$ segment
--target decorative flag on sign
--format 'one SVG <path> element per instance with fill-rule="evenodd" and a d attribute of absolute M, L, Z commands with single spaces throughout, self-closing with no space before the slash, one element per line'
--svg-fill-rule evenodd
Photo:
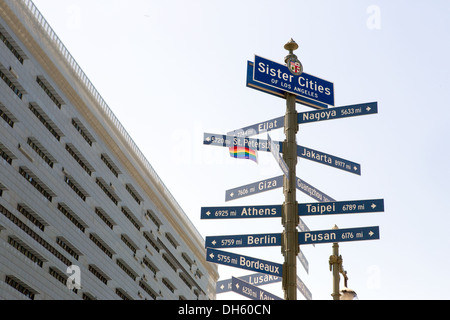
<path fill-rule="evenodd" d="M 230 156 L 235 158 L 242 159 L 249 159 L 257 163 L 258 163 L 257 155 L 257 151 L 249 148 L 247 147 L 243 147 L 235 146 L 229 148 Z"/>

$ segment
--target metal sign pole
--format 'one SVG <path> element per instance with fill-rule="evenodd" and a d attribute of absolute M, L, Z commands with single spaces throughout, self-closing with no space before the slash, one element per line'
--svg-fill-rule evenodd
<path fill-rule="evenodd" d="M 297 267 L 296 262 L 299 251 L 297 227 L 299 223 L 298 208 L 298 204 L 296 200 L 296 175 L 297 153 L 296 135 L 298 131 L 298 124 L 297 120 L 298 116 L 296 109 L 296 96 L 290 93 L 286 93 L 285 135 L 286 139 L 283 145 L 283 156 L 289 170 L 289 175 L 285 176 L 283 189 L 285 198 L 285 202 L 283 208 L 282 222 L 284 229 L 282 240 L 282 251 L 284 256 L 283 275 L 283 287 L 285 300 L 297 300 L 297 288 L 296 284 L 297 278 Z M 290 59 L 297 59 L 293 52 L 299 46 L 292 40 L 286 44 L 284 48 L 290 53 L 285 59 L 287 64 Z"/>

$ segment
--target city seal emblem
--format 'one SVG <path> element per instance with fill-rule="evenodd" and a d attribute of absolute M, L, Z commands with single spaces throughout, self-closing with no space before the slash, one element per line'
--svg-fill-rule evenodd
<path fill-rule="evenodd" d="M 288 68 L 292 74 L 298 76 L 302 74 L 303 72 L 303 67 L 301 63 L 298 59 L 294 57 L 290 57 L 287 61 L 286 60 Z"/>

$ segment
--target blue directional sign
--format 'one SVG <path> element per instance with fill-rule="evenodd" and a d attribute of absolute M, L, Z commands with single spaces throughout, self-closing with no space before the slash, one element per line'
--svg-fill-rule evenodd
<path fill-rule="evenodd" d="M 270 147 L 271 152 L 284 174 L 287 179 L 289 178 L 289 169 L 287 165 L 282 157 L 280 153 L 280 147 L 279 143 L 277 143 L 271 140 L 270 136 L 268 134 L 268 140 L 267 140 Z"/>
<path fill-rule="evenodd" d="M 276 96 L 285 100 L 286 96 L 286 91 L 279 89 L 263 84 L 265 83 L 258 82 L 253 79 L 254 69 L 254 63 L 251 61 L 247 61 L 247 77 L 246 86 L 253 89 Z M 296 96 L 296 103 L 303 104 L 303 105 L 317 109 L 324 109 L 328 108 L 328 105 L 318 102 L 302 96 Z"/>
<path fill-rule="evenodd" d="M 272 178 L 263 180 L 246 185 L 231 189 L 225 191 L 225 202 L 249 196 L 268 191 L 276 189 L 283 187 L 283 180 L 284 180 L 283 176 L 280 176 Z"/>
<path fill-rule="evenodd" d="M 306 286 L 297 275 L 297 280 L 296 282 L 297 288 L 307 300 L 312 300 L 312 295 L 310 291 Z"/>
<path fill-rule="evenodd" d="M 260 286 L 275 283 L 281 282 L 283 278 L 275 276 L 262 273 L 253 273 L 245 276 L 237 277 L 239 279 L 254 286 Z M 232 279 L 228 279 L 224 280 L 216 282 L 216 294 L 232 291 Z"/>
<path fill-rule="evenodd" d="M 299 216 L 315 216 L 319 215 L 340 214 L 365 213 L 384 212 L 384 199 L 375 199 L 373 200 L 364 200 L 342 201 L 338 202 L 316 203 L 306 203 L 298 205 L 298 212 Z"/>
<path fill-rule="evenodd" d="M 232 136 L 244 137 L 248 137 L 281 128 L 284 128 L 284 122 L 285 116 L 280 117 L 276 118 L 255 124 L 228 132 L 227 135 Z"/>
<path fill-rule="evenodd" d="M 317 162 L 326 165 L 346 171 L 354 174 L 361 175 L 361 168 L 360 164 L 331 155 L 305 147 L 301 146 L 297 146 L 297 155 L 302 158 Z"/>
<path fill-rule="evenodd" d="M 232 189 L 226 190 L 226 197 L 225 201 L 229 201 L 245 197 L 264 192 L 276 189 L 283 187 L 284 176 L 283 175 L 260 181 Z M 296 180 L 296 188 L 307 195 L 320 202 L 326 202 L 337 201 L 332 198 L 303 180 L 297 177 Z"/>
<path fill-rule="evenodd" d="M 312 186 L 303 180 L 297 177 L 296 182 L 296 188 L 314 199 L 320 202 L 326 202 L 337 201 L 332 198 L 316 188 Z"/>
<path fill-rule="evenodd" d="M 299 232 L 298 239 L 300 245 L 312 244 L 335 243 L 353 241 L 376 240 L 380 238 L 378 225 L 371 227 L 367 227 L 344 229 L 337 229 L 317 231 Z"/>
<path fill-rule="evenodd" d="M 277 246 L 281 246 L 281 233 L 273 233 L 271 234 L 259 234 L 237 235 L 211 236 L 207 236 L 205 240 L 205 248 L 229 248 L 256 247 Z"/>
<path fill-rule="evenodd" d="M 250 206 L 216 207 L 201 207 L 201 219 L 228 219 L 251 218 L 260 218 L 277 217 L 281 217 L 282 205 L 261 205 L 259 206 Z"/>
<path fill-rule="evenodd" d="M 300 262 L 304 268 L 307 273 L 309 273 L 309 263 L 305 256 L 301 250 L 300 248 L 299 253 L 297 256 L 297 258 Z"/>
<path fill-rule="evenodd" d="M 284 300 L 276 295 L 274 295 L 267 291 L 263 290 L 244 281 L 234 277 L 232 277 L 232 291 L 244 296 L 252 300 Z"/>
<path fill-rule="evenodd" d="M 208 133 L 204 133 L 204 139 L 203 144 L 208 145 L 218 146 L 225 147 L 232 147 L 237 146 L 244 147 L 248 147 L 254 150 L 270 152 L 270 145 L 267 140 L 263 139 L 256 139 L 245 137 L 238 137 L 219 134 Z M 274 141 L 275 144 L 281 145 L 282 143 L 277 141 L 277 142 Z"/>
<path fill-rule="evenodd" d="M 253 79 L 255 81 L 274 88 L 324 104 L 334 106 L 334 84 L 330 82 L 305 73 L 298 76 L 292 74 L 289 70 L 287 66 L 255 55 L 255 61 Z"/>
<path fill-rule="evenodd" d="M 208 248 L 206 250 L 206 260 L 210 262 L 229 266 L 263 273 L 270 274 L 275 276 L 282 277 L 282 264 L 280 264 L 264 260 L 246 256 L 236 254 L 214 249 Z"/>
<path fill-rule="evenodd" d="M 333 108 L 327 110 L 323 110 L 304 112 L 298 114 L 298 123 L 301 124 L 322 121 L 351 117 L 366 115 L 374 114 L 378 113 L 378 102 L 370 102 L 372 103 L 359 104 Z"/>

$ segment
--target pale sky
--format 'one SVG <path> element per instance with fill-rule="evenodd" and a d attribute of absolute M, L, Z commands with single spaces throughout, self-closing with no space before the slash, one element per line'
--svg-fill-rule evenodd
<path fill-rule="evenodd" d="M 450 241 L 447 235 L 450 224 L 448 201 L 450 110 L 446 105 L 450 99 L 449 61 L 450 49 L 448 38 L 450 2 L 445 0 L 425 1 L 300 0 L 296 1 L 129 0 L 34 0 L 37 6 L 90 79 L 194 224 L 203 236 L 282 232 L 281 221 L 273 218 L 220 221 L 200 220 L 200 208 L 209 206 L 282 204 L 284 197 L 281 189 L 225 203 L 225 190 L 283 174 L 270 153 L 259 152 L 259 165 L 249 160 L 231 159 L 226 148 L 203 145 L 203 132 L 224 134 L 232 130 L 282 116 L 285 112 L 285 100 L 246 87 L 247 61 L 253 61 L 255 54 L 282 64 L 287 51 L 282 47 L 291 37 L 300 45 L 296 53 L 307 73 L 334 83 L 335 107 L 377 101 L 379 114 L 300 125 L 298 144 L 361 164 L 361 176 L 302 159 L 298 161 L 297 176 L 339 201 L 350 200 L 385 199 L 385 212 L 381 213 L 308 217 L 302 219 L 311 230 L 331 229 L 335 224 L 340 228 L 380 226 L 380 240 L 340 243 L 340 250 L 349 279 L 348 286 L 356 291 L 360 300 L 381 299 L 450 299 L 450 278 L 448 274 Z M 298 275 L 312 293 L 313 299 L 332 300 L 332 275 L 327 261 L 332 252 L 331 244 L 300 246 L 310 264 L 308 274 L 298 262 Z M 280 263 L 284 260 L 279 247 L 271 248 L 241 248 L 228 251 Z M 252 272 L 219 265 L 220 281 Z M 283 298 L 280 283 L 261 287 Z M 217 299 L 246 299 L 234 293 L 218 294 Z M 273 140 L 284 140 L 283 129 L 270 132 Z M 301 203 L 314 201 L 299 191 L 296 199 Z M 314 110 L 297 104 L 297 112 Z"/>

